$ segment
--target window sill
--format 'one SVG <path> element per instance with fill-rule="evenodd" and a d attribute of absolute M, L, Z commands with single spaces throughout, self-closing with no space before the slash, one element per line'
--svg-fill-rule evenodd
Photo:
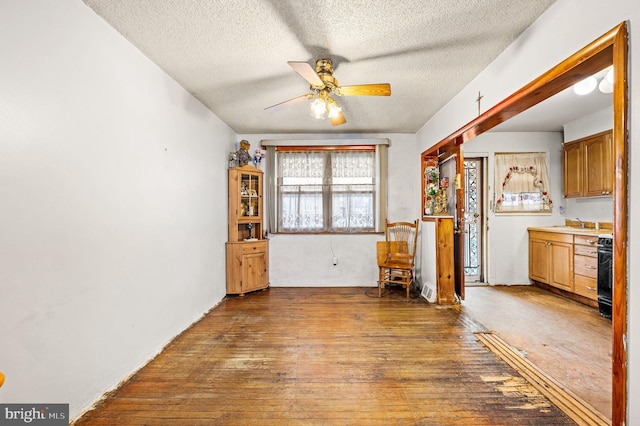
<path fill-rule="evenodd" d="M 310 231 L 293 231 L 289 232 L 283 231 L 275 232 L 270 235 L 367 235 L 384 234 L 384 231 L 368 231 L 346 232 L 340 232 L 320 231 L 316 232 Z"/>

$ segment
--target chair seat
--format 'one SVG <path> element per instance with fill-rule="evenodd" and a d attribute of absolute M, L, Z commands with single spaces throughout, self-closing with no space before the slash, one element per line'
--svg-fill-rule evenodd
<path fill-rule="evenodd" d="M 390 261 L 388 262 L 382 262 L 378 267 L 394 269 L 413 270 L 413 264 L 405 262 L 397 261 Z"/>

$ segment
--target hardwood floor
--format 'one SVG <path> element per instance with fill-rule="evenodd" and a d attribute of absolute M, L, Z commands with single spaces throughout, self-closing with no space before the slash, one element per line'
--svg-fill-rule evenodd
<path fill-rule="evenodd" d="M 466 288 L 465 300 L 461 304 L 462 310 L 488 329 L 495 332 L 537 366 L 587 402 L 605 416 L 611 420 L 612 400 L 612 328 L 611 321 L 600 316 L 598 310 L 532 286 L 482 286 Z"/>
<path fill-rule="evenodd" d="M 167 346 L 164 351 L 119 388 L 74 423 L 78 425 L 149 425 L 250 424 L 351 425 L 375 424 L 464 425 L 545 425 L 575 424 L 520 377 L 515 371 L 480 344 L 474 335 L 477 324 L 462 310 L 428 304 L 416 296 L 407 303 L 401 290 L 378 299 L 376 288 L 273 288 L 241 297 L 229 297 Z"/>

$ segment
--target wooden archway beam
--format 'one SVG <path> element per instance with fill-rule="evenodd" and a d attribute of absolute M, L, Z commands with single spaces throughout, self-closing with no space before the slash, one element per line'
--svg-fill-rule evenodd
<path fill-rule="evenodd" d="M 465 142 L 487 131 L 520 113 L 571 86 L 577 82 L 613 64 L 613 49 L 614 39 L 625 24 L 621 24 L 540 76 L 436 144 L 424 151 L 422 155 L 437 155 Z"/>
<path fill-rule="evenodd" d="M 614 285 L 612 322 L 613 326 L 612 353 L 612 425 L 626 425 L 627 407 L 627 354 L 626 347 L 627 323 L 627 290 L 628 286 L 627 261 L 628 239 L 628 184 L 627 180 L 628 164 L 628 135 L 627 131 L 628 111 L 627 58 L 628 47 L 627 24 L 623 22 L 588 45 L 456 131 L 423 152 L 421 156 L 438 156 L 485 132 L 529 108 L 571 86 L 577 82 L 613 64 L 614 74 L 613 107 L 614 111 L 613 138 L 615 168 L 613 229 L 613 265 Z"/>

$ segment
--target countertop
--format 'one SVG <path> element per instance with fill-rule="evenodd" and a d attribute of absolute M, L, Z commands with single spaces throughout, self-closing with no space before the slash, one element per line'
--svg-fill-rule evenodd
<path fill-rule="evenodd" d="M 534 227 L 527 227 L 528 231 L 538 231 L 560 233 L 564 234 L 583 235 L 589 236 L 604 237 L 612 237 L 612 231 L 609 229 L 604 229 L 596 230 L 592 228 L 583 228 L 567 226 L 562 225 L 560 226 Z"/>

